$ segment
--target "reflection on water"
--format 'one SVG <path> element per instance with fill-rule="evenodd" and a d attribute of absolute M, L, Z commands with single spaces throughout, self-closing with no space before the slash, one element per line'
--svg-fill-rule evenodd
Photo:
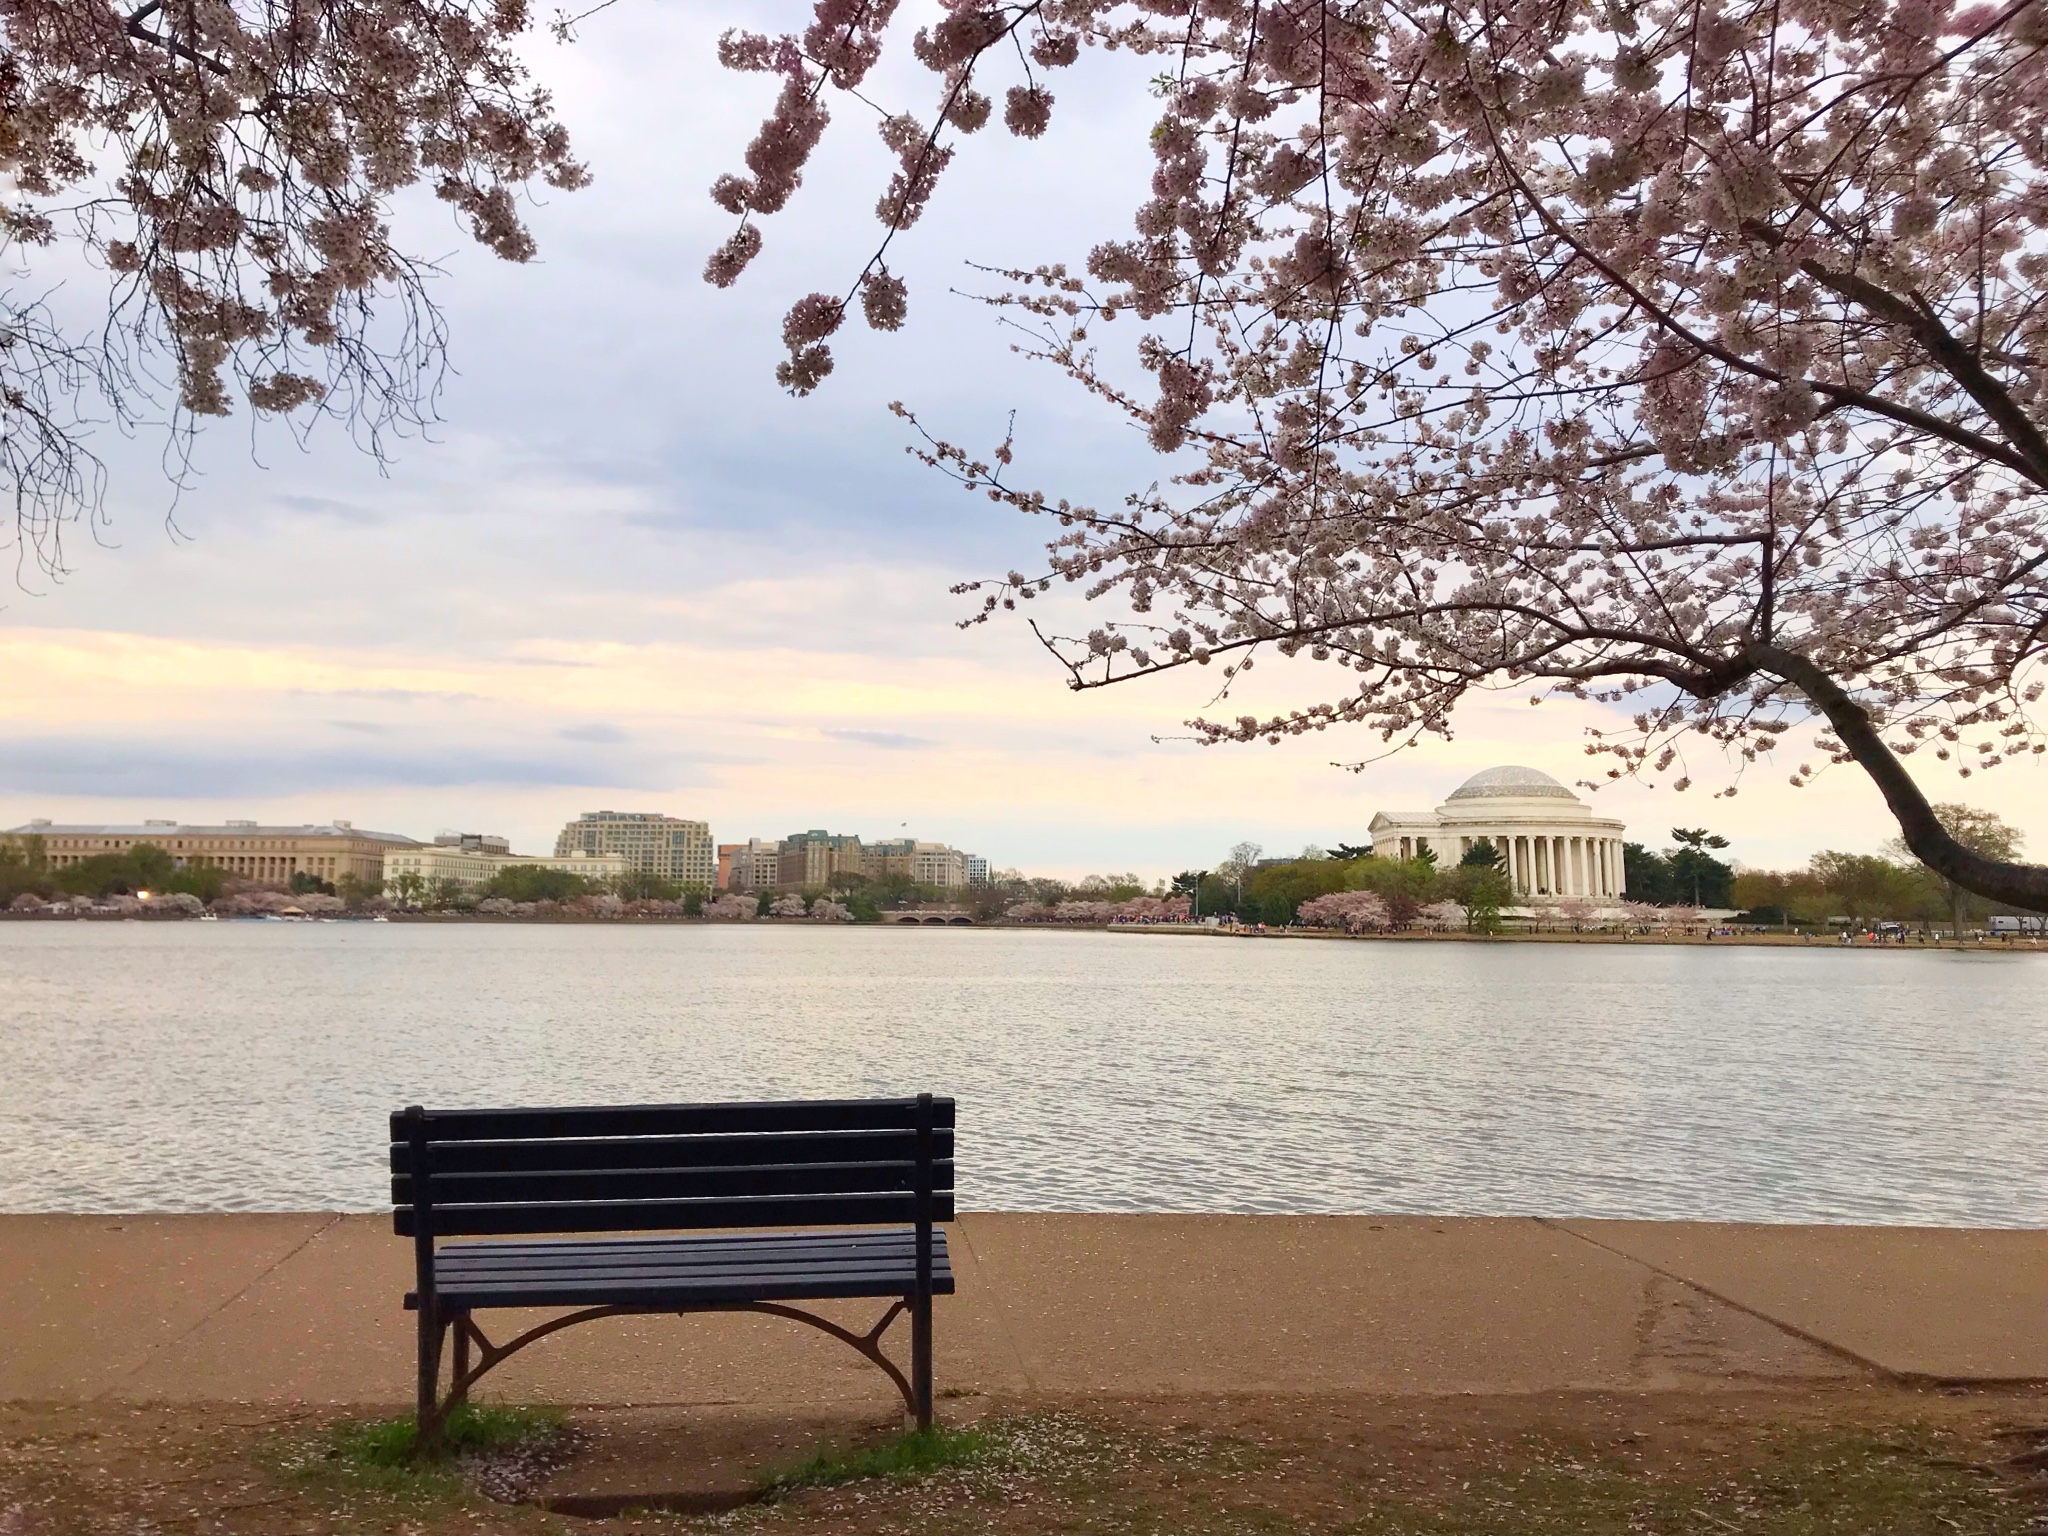
<path fill-rule="evenodd" d="M 960 1098 L 962 1204 L 995 1209 L 1428 1212 L 2003 1225 L 2048 1225 L 2048 956 L 1553 945 L 1251 941 L 1185 936 L 812 928 L 4 923 L 0 936 L 0 1211 L 372 1209 L 385 1202 L 384 1116 L 401 1104 L 558 1103 L 947 1092 Z"/>

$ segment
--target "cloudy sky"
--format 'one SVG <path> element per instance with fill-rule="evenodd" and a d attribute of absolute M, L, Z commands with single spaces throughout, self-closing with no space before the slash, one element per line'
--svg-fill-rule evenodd
<path fill-rule="evenodd" d="M 240 418 L 213 427 L 172 528 L 154 443 L 102 443 L 116 474 L 102 541 L 73 541 L 68 579 L 25 584 L 0 600 L 0 821 L 248 817 L 291 822 L 337 817 L 421 837 L 451 828 L 504 832 L 532 852 L 583 809 L 647 809 L 707 819 L 722 842 L 810 827 L 944 840 L 1032 872 L 1167 871 L 1214 861 L 1241 838 L 1281 851 L 1361 837 L 1374 809 L 1427 807 L 1477 768 L 1514 761 L 1578 779 L 1595 708 L 1497 695 L 1466 711 L 1459 735 L 1355 775 L 1331 766 L 1378 744 L 1330 732 L 1284 746 L 1202 749 L 1172 737 L 1208 701 L 1201 674 L 1075 696 L 1021 625 L 958 630 L 954 582 L 1031 566 L 1043 529 L 950 487 L 911 461 L 888 401 L 903 399 L 955 440 L 993 446 L 1014 410 L 1023 478 L 1080 501 L 1109 503 L 1162 473 L 1133 437 L 1045 369 L 1015 357 L 968 263 L 1080 262 L 1092 242 L 1123 228 L 1149 174 L 1143 68 L 1132 60 L 1070 74 L 1046 138 L 1029 146 L 989 132 L 968 143 L 922 226 L 891 257 L 912 283 L 910 326 L 896 336 L 846 332 L 836 373 L 812 399 L 789 400 L 772 381 L 781 311 L 802 292 L 843 288 L 872 243 L 886 151 L 845 106 L 793 209 L 770 221 L 767 251 L 732 292 L 702 284 L 701 262 L 730 227 L 704 190 L 739 158 L 773 85 L 717 69 L 712 44 L 725 26 L 786 27 L 789 6 L 620 0 L 569 46 L 532 50 L 597 181 L 532 210 L 542 259 L 512 268 L 468 248 L 437 204 L 408 204 L 401 222 L 415 250 L 448 257 L 437 291 L 452 331 L 453 368 L 434 441 L 405 443 L 383 476 L 332 429 L 301 448 Z M 1820 846 L 1873 851 L 1893 830 L 1861 775 L 1838 769 L 1804 792 L 1784 786 L 1792 759 L 1749 776 L 1733 802 L 1705 798 L 1730 778 L 1719 760 L 1695 761 L 1689 795 L 1625 784 L 1598 800 L 1654 845 L 1674 822 L 1716 825 L 1751 864 L 1795 863 Z M 2026 765 L 1969 785 L 1930 777 L 1930 792 L 1997 808 L 2048 853 L 2048 772 Z M 1319 698 L 1314 672 L 1271 666 L 1244 708 Z M 899 107 L 927 105 L 920 70 L 881 69 L 872 94 Z"/>

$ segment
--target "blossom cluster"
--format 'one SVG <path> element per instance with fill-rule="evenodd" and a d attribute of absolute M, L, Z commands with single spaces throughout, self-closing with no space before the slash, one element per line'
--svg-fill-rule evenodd
<path fill-rule="evenodd" d="M 992 118 L 993 99 L 976 85 L 986 57 L 1012 48 L 1028 78 L 1004 90 L 1003 124 L 1017 138 L 1038 139 L 1048 128 L 1055 96 L 1039 75 L 1075 63 L 1097 5 L 1069 0 L 945 0 L 931 24 L 917 28 L 910 43 L 917 60 L 941 79 L 940 100 L 929 123 L 908 112 L 884 113 L 876 128 L 897 165 L 874 210 L 885 236 L 844 297 L 812 294 L 791 307 L 782 332 L 787 355 L 777 367 L 778 381 L 795 395 L 809 394 L 831 372 L 835 362 L 827 341 L 857 296 L 869 326 L 886 332 L 900 328 L 907 316 L 907 288 L 883 262 L 890 242 L 921 219 L 956 152 L 946 134 L 974 134 Z M 778 75 L 782 81 L 770 113 L 742 155 L 748 173 L 725 172 L 711 186 L 712 199 L 740 222 L 707 261 L 703 276 L 717 287 L 732 286 L 763 247 L 760 217 L 780 211 L 801 185 L 805 168 L 831 120 L 827 91 L 850 95 L 867 105 L 861 88 L 881 55 L 898 0 L 816 0 L 804 31 L 774 36 L 734 30 L 720 38 L 719 58 L 731 70 Z"/>
<path fill-rule="evenodd" d="M 1303 903 L 1297 911 L 1297 921 L 1304 926 L 1336 928 L 1349 932 L 1376 931 L 1387 928 L 1392 920 L 1387 901 L 1377 893 L 1361 890 L 1349 890 L 1327 894 Z"/>
<path fill-rule="evenodd" d="M 1086 899 L 1063 900 L 1056 903 L 1020 902 L 1007 907 L 1003 914 L 1006 921 L 1025 923 L 1044 922 L 1087 924 L 1184 922 L 1190 917 L 1191 900 L 1184 896 L 1166 897 L 1137 896 L 1121 901 Z"/>
<path fill-rule="evenodd" d="M 430 414 L 443 338 L 422 284 L 430 269 L 394 244 L 387 207 L 396 192 L 422 183 L 458 213 L 476 241 L 507 261 L 527 261 L 535 250 L 515 197 L 531 181 L 571 189 L 587 180 L 546 93 L 532 85 L 515 51 L 530 22 L 525 0 L 8 0 L 1 8 L 0 167 L 13 191 L 0 219 L 10 261 L 27 266 L 61 237 L 82 245 L 112 280 L 110 321 L 87 338 L 62 333 L 37 305 L 0 300 L 0 326 L 27 343 L 0 349 L 0 460 L 27 498 L 22 532 L 48 565 L 62 558 L 50 541 L 90 494 L 62 397 L 95 390 L 123 423 L 134 420 L 160 370 L 174 378 L 178 421 L 229 414 L 238 395 L 261 413 L 287 414 L 312 405 L 351 417 L 371 443 Z"/>

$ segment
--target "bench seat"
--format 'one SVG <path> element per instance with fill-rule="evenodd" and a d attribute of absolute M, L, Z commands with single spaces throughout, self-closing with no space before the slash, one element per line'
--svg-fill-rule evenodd
<path fill-rule="evenodd" d="M 907 1296 L 917 1289 L 916 1229 L 871 1227 L 850 1231 L 753 1232 L 679 1236 L 447 1244 L 433 1254 L 435 1288 L 441 1308 L 466 1311 L 485 1308 L 611 1305 L 683 1310 L 753 1302 Z M 943 1230 L 932 1231 L 932 1293 L 952 1294 L 955 1288 Z M 406 1309 L 417 1309 L 417 1292 L 405 1296 Z"/>

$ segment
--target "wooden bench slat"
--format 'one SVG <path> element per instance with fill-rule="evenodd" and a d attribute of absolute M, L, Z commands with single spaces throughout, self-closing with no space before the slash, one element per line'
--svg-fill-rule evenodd
<path fill-rule="evenodd" d="M 589 1106 L 428 1110 L 430 1135 L 433 1142 L 565 1137 L 757 1133 L 804 1131 L 903 1130 L 916 1128 L 919 1103 L 915 1098 L 614 1106 Z M 932 1101 L 933 1126 L 948 1128 L 955 1126 L 955 1101 L 936 1097 Z M 408 1139 L 402 1110 L 391 1115 L 390 1139 L 396 1142 Z"/>
<path fill-rule="evenodd" d="M 910 1161 L 918 1154 L 914 1130 L 806 1131 L 734 1135 L 638 1136 L 525 1140 L 433 1141 L 430 1163 L 436 1174 L 466 1172 L 562 1171 L 582 1169 L 667 1168 Z M 933 1132 L 933 1158 L 946 1161 L 953 1157 L 954 1131 L 943 1127 Z M 410 1172 L 410 1146 L 398 1140 L 390 1148 L 391 1173 L 402 1176 Z"/>
<path fill-rule="evenodd" d="M 918 1166 L 915 1162 L 786 1164 L 755 1167 L 576 1170 L 515 1173 L 433 1174 L 432 1191 L 435 1205 L 586 1200 L 621 1200 L 904 1192 L 915 1190 Z M 405 1206 L 413 1203 L 412 1178 L 402 1175 L 391 1180 L 392 1203 Z M 954 1187 L 953 1163 L 933 1163 L 933 1187 L 946 1190 Z"/>
<path fill-rule="evenodd" d="M 578 1256 L 537 1258 L 527 1263 L 480 1265 L 468 1264 L 442 1265 L 437 1262 L 435 1276 L 459 1276 L 475 1279 L 502 1279 L 559 1273 L 596 1274 L 610 1272 L 670 1273 L 682 1276 L 739 1270 L 758 1271 L 795 1271 L 807 1269 L 901 1267 L 914 1261 L 914 1253 L 885 1251 L 808 1253 L 797 1255 L 775 1253 L 749 1254 L 734 1250 L 723 1250 L 711 1256 L 662 1254 L 620 1255 L 587 1254 Z"/>
<path fill-rule="evenodd" d="M 779 1226 L 906 1223 L 917 1219 L 917 1196 L 906 1193 L 737 1197 L 704 1199 L 441 1205 L 433 1208 L 432 1229 L 436 1236 L 471 1236 L 495 1234 Z M 950 1190 L 933 1195 L 931 1220 L 949 1223 L 954 1217 L 954 1196 Z M 394 1230 L 401 1236 L 414 1236 L 413 1207 L 401 1206 L 394 1209 Z"/>
<path fill-rule="evenodd" d="M 750 1266 L 696 1267 L 680 1272 L 658 1265 L 632 1267 L 558 1268 L 488 1274 L 467 1272 L 437 1274 L 436 1285 L 439 1290 L 500 1291 L 509 1294 L 536 1286 L 591 1287 L 628 1283 L 671 1286 L 681 1292 L 708 1285 L 796 1282 L 808 1279 L 823 1282 L 858 1280 L 878 1286 L 878 1294 L 899 1293 L 915 1280 L 913 1263 L 878 1261 L 867 1263 L 791 1266 L 757 1265 Z"/>
<path fill-rule="evenodd" d="M 750 1229 L 728 1233 L 696 1230 L 602 1239 L 538 1237 L 476 1243 L 455 1242 L 442 1246 L 439 1253 L 458 1256 L 489 1255 L 527 1251 L 548 1252 L 599 1247 L 624 1250 L 635 1249 L 744 1247 L 753 1250 L 777 1244 L 820 1249 L 858 1245 L 892 1245 L 914 1241 L 914 1227 L 873 1226 L 842 1228 L 811 1228 L 781 1232 L 763 1232 Z M 933 1240 L 940 1244 L 946 1240 L 944 1229 L 934 1229 Z"/>
<path fill-rule="evenodd" d="M 516 1251 L 497 1251 L 496 1245 L 473 1247 L 451 1245 L 436 1253 L 437 1272 L 489 1273 L 556 1267 L 663 1264 L 685 1267 L 713 1267 L 738 1261 L 799 1263 L 837 1261 L 863 1262 L 915 1254 L 914 1242 L 863 1244 L 805 1244 L 769 1241 L 751 1245 L 742 1240 L 697 1246 L 631 1244 L 626 1242 L 591 1243 L 568 1241 L 522 1246 Z M 941 1234 L 934 1233 L 934 1256 L 945 1252 Z"/>
<path fill-rule="evenodd" d="M 814 1249 L 768 1244 L 752 1251 L 722 1245 L 702 1253 L 676 1249 L 615 1249 L 604 1243 L 563 1242 L 561 1254 L 534 1254 L 513 1262 L 482 1264 L 460 1257 L 443 1262 L 441 1253 L 436 1255 L 435 1274 L 502 1275 L 560 1270 L 594 1271 L 609 1268 L 657 1269 L 682 1275 L 701 1269 L 728 1269 L 738 1266 L 792 1270 L 887 1265 L 914 1262 L 915 1250 L 911 1245 L 866 1249 Z M 934 1262 L 946 1257 L 935 1243 Z"/>
<path fill-rule="evenodd" d="M 441 1305 L 475 1310 L 496 1307 L 573 1307 L 606 1305 L 640 1307 L 660 1311 L 738 1305 L 758 1301 L 805 1301 L 897 1296 L 907 1293 L 901 1275 L 894 1284 L 879 1284 L 863 1279 L 836 1280 L 801 1277 L 785 1280 L 762 1280 L 679 1289 L 671 1283 L 626 1282 L 615 1285 L 540 1285 L 511 1292 L 455 1288 L 441 1294 Z M 956 1292 L 952 1276 L 934 1271 L 932 1294 L 949 1295 Z M 408 1297 L 408 1310 L 417 1304 Z"/>

